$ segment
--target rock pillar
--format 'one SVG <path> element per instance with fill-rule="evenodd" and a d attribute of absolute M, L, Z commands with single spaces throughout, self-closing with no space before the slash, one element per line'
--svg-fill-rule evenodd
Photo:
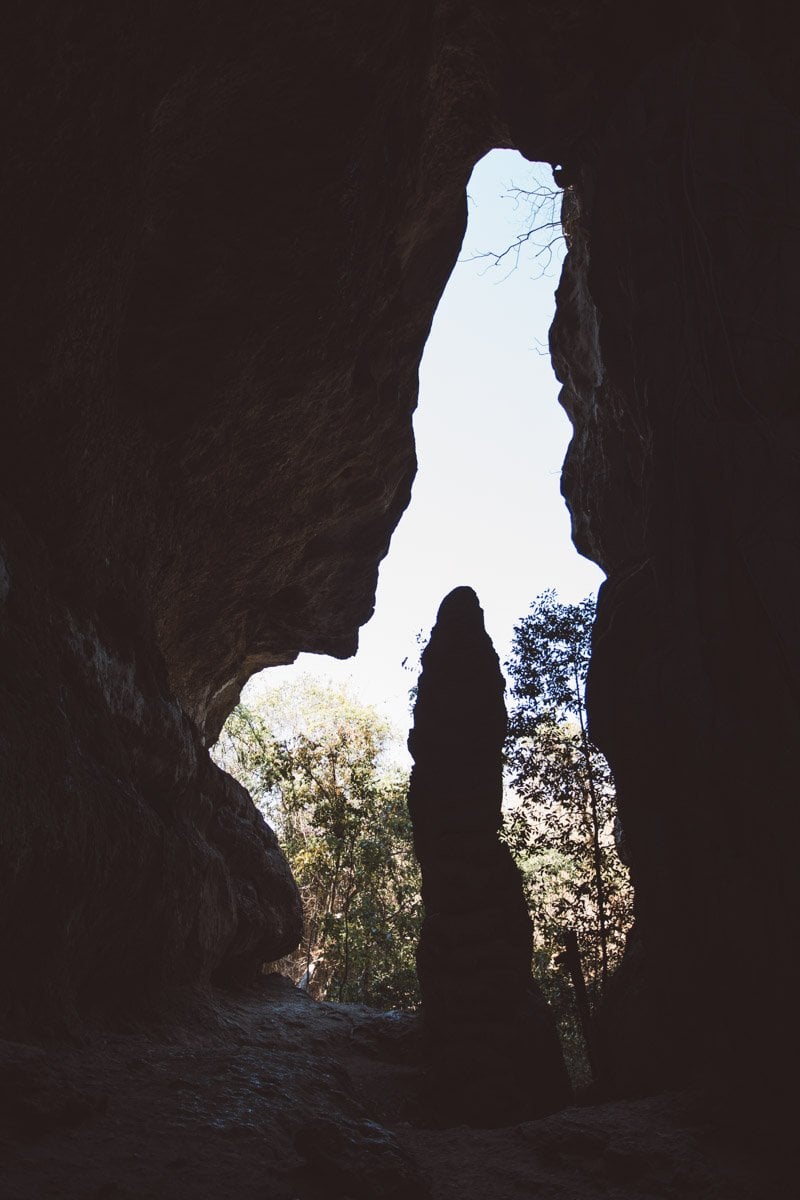
<path fill-rule="evenodd" d="M 425 915 L 418 952 L 418 967 L 431 1066 L 427 1098 L 430 1110 L 440 1112 L 449 1120 L 490 1126 L 551 1112 L 569 1101 L 569 1085 L 553 1020 L 531 974 L 532 931 L 519 873 L 506 846 L 499 840 L 502 794 L 502 750 L 506 729 L 503 679 L 476 594 L 468 587 L 458 587 L 444 599 L 423 657 L 409 747 L 414 760 L 409 795 L 416 851 L 422 869 Z"/>

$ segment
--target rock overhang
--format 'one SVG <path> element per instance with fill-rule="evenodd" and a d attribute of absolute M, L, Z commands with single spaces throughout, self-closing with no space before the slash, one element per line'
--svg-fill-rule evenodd
<path fill-rule="evenodd" d="M 795 196 L 797 73 L 779 4 L 770 21 L 755 4 L 517 3 L 351 3 L 337 8 L 237 3 L 215 12 L 177 1 L 152 13 L 108 9 L 89 23 L 80 4 L 16 9 L 8 36 L 7 272 L 2 483 L 6 591 L 0 610 L 7 666 L 2 682 L 5 794 L 11 798 L 4 866 L 4 946 L 20 951 L 19 928 L 36 928 L 43 949 L 25 955 L 7 1011 L 74 998 L 96 978 L 96 957 L 131 927 L 129 893 L 144 905 L 125 980 L 239 978 L 284 941 L 266 929 L 298 927 L 296 898 L 246 800 L 209 769 L 205 750 L 251 672 L 309 649 L 347 655 L 372 608 L 377 568 L 411 491 L 417 367 L 437 301 L 457 254 L 465 223 L 464 187 L 473 164 L 489 147 L 515 145 L 531 158 L 563 164 L 581 206 L 552 341 L 576 429 L 564 477 L 578 539 L 613 576 L 602 596 L 592 718 L 617 771 L 651 961 L 670 962 L 683 945 L 709 1013 L 721 994 L 713 973 L 745 928 L 765 964 L 797 919 L 785 916 L 766 941 L 723 861 L 740 863 L 754 895 L 789 884 L 786 822 L 794 770 L 782 748 L 793 743 L 792 531 L 784 518 L 798 489 L 785 423 L 766 439 L 763 422 L 794 410 L 791 285 L 797 251 L 783 219 Z M 747 810 L 747 770 L 719 769 L 751 739 L 770 745 L 769 817 L 747 847 L 724 813 Z M 764 317 L 748 309 L 733 245 L 753 206 L 736 208 L 744 168 L 752 194 L 767 199 L 747 248 L 771 237 L 772 254 L 747 259 L 778 337 L 760 357 Z M 656 1017 L 690 1012 L 692 988 L 658 969 Z M 734 372 L 776 402 L 754 429 L 730 377 Z M 701 245 L 726 287 L 708 296 L 703 270 L 677 281 L 675 263 L 695 260 Z M 718 411 L 684 401 L 680 360 L 696 366 Z M 717 920 L 716 955 L 704 954 L 691 915 L 707 908 Z M 739 179 L 720 209 L 703 163 Z M 753 713 L 748 693 L 775 696 L 770 722 Z M 688 165 L 682 150 L 690 133 L 704 148 Z M 672 766 L 655 783 L 648 765 L 660 756 Z M 714 753 L 696 731 L 711 720 Z M 745 987 L 737 1011 L 761 1002 Z M 686 1054 L 699 1052 L 696 1018 Z"/>

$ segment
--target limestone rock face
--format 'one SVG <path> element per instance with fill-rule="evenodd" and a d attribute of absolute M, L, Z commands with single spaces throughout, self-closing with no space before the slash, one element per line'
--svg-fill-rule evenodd
<path fill-rule="evenodd" d="M 457 255 L 466 217 L 465 186 L 474 162 L 492 146 L 513 144 L 506 117 L 533 104 L 541 118 L 541 153 L 575 122 L 593 33 L 556 11 L 479 3 L 350 0 L 340 4 L 236 1 L 222 7 L 183 0 L 91 13 L 78 1 L 34 2 L 4 9 L 0 42 L 4 85 L 2 365 L 0 608 L 0 790 L 6 808 L 0 843 L 0 958 L 19 967 L 0 976 L 0 1014 L 46 1022 L 87 1004 L 110 1008 L 177 983 L 252 972 L 299 936 L 297 898 L 273 841 L 247 799 L 212 768 L 206 752 L 250 673 L 306 650 L 347 656 L 372 609 L 378 565 L 409 496 L 415 465 L 412 423 L 419 360 L 438 299 Z M 521 46 L 536 33 L 541 71 L 533 81 Z"/>
<path fill-rule="evenodd" d="M 249 979 L 261 964 L 295 948 L 303 925 L 299 894 L 277 841 L 243 788 L 210 761 L 196 728 L 170 694 L 161 664 L 147 660 L 133 627 L 119 626 L 113 643 L 103 639 L 94 620 L 65 607 L 59 596 L 38 581 L 27 537 L 19 547 L 10 537 L 3 546 L 10 585 L 0 619 L 0 653 L 5 674 L 0 700 L 3 740 L 3 809 L 0 926 L 5 961 L 0 1018 L 14 1029 L 65 1029 L 80 1011 L 112 1008 L 125 1014 L 161 1005 L 180 990 L 211 982 L 230 986 Z"/>
<path fill-rule="evenodd" d="M 641 1086 L 706 1065 L 782 1062 L 796 1023 L 797 943 L 798 544 L 798 80 L 794 4 L 745 0 L 640 4 L 640 0 L 416 0 L 199 4 L 101 5 L 30 3 L 4 6 L 1 46 L 4 99 L 0 423 L 0 960 L 0 1012 L 14 1022 L 51 1023 L 89 1005 L 113 1009 L 175 985 L 248 976 L 299 936 L 297 897 L 275 844 L 247 798 L 211 766 L 206 751 L 250 672 L 308 649 L 347 656 L 372 608 L 377 567 L 411 489 L 417 369 L 430 322 L 464 231 L 466 182 L 474 162 L 493 145 L 562 165 L 570 254 L 559 291 L 552 352 L 575 433 L 563 474 L 576 540 L 610 575 L 601 597 L 589 698 L 594 735 L 613 763 L 637 896 L 637 937 L 605 1021 L 621 1087 Z"/>
<path fill-rule="evenodd" d="M 465 228 L 465 183 L 475 159 L 504 136 L 497 128 L 477 17 L 447 22 L 447 6 L 353 2 L 343 6 L 235 3 L 222 9 L 180 1 L 128 11 L 113 5 L 94 15 L 69 2 L 13 7 L 2 16 L 5 85 L 3 362 L 0 485 L 3 507 L 0 583 L 0 787 L 5 808 L 0 846 L 0 958 L 18 965 L 0 981 L 0 1014 L 47 1023 L 87 1004 L 114 1008 L 175 984 L 250 975 L 300 939 L 298 898 L 274 839 L 244 793 L 211 765 L 206 752 L 249 674 L 266 664 L 292 661 L 300 649 L 347 656 L 372 609 L 378 565 L 410 493 L 415 467 L 412 422 L 421 349 Z"/>
<path fill-rule="evenodd" d="M 797 987 L 798 905 L 792 878 L 797 840 L 798 647 L 796 597 L 800 583 L 796 532 L 800 471 L 797 382 L 800 353 L 795 281 L 800 270 L 800 236 L 781 216 L 796 206 L 800 141 L 799 107 L 775 54 L 772 79 L 742 31 L 731 39 L 696 40 L 647 64 L 619 97 L 617 107 L 574 163 L 564 209 L 570 248 L 559 289 L 551 341 L 564 404 L 575 427 L 562 478 L 578 546 L 609 572 L 601 591 L 588 693 L 592 732 L 612 764 L 636 894 L 637 930 L 603 1017 L 611 1069 L 622 1089 L 682 1077 L 703 1062 L 741 1072 L 779 1063 L 794 1042 L 792 1010 Z M 767 979 L 770 1015 L 758 1018 Z"/>
<path fill-rule="evenodd" d="M 423 656 L 409 747 L 414 759 L 408 801 L 413 823 L 415 849 L 421 865 L 425 912 L 417 959 L 431 1071 L 425 1094 L 429 1108 L 439 1119 L 483 1125 L 507 1123 L 556 1110 L 568 1103 L 570 1089 L 554 1023 L 531 973 L 532 929 L 519 873 L 507 847 L 499 841 L 502 795 L 502 750 L 506 732 L 505 685 L 477 597 L 470 587 L 459 587 L 445 597 Z"/>

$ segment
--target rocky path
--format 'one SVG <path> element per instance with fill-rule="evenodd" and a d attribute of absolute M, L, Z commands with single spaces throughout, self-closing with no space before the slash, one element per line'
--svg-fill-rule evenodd
<path fill-rule="evenodd" d="M 565 1200 L 713 1200 L 781 1200 L 797 1195 L 787 1161 L 777 1155 L 782 1142 L 735 1120 L 735 1108 L 698 1093 L 680 1093 L 568 1110 L 546 1119 L 494 1130 L 416 1128 L 412 1121 L 414 1098 L 420 1086 L 419 1039 L 412 1018 L 311 1001 L 274 975 L 250 996 L 210 1007 L 206 1020 L 189 1028 L 162 1027 L 159 1032 L 95 1032 L 82 1041 L 56 1047 L 0 1043 L 0 1197 L 5 1200 L 422 1200 L 514 1200 L 536 1196 Z"/>

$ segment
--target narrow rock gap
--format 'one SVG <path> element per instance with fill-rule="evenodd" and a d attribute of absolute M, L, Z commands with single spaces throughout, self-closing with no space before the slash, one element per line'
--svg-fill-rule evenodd
<path fill-rule="evenodd" d="M 707 4 L 557 3 L 274 5 L 88 5 L 6 5 L 8 135 L 2 189 L 5 294 L 0 499 L 0 962 L 0 1160 L 3 1197 L 331 1200 L 515 1200 L 522 1196 L 793 1197 L 798 913 L 797 334 L 798 68 L 793 5 L 711 0 Z M 411 417 L 421 352 L 463 230 L 465 177 L 480 153 L 499 143 L 558 164 L 569 193 L 569 240 L 553 344 L 576 432 L 564 476 L 578 545 L 609 573 L 599 598 L 591 687 L 592 731 L 615 769 L 625 838 L 637 886 L 637 931 L 604 1016 L 614 1097 L 501 1129 L 412 1126 L 403 1105 L 421 1052 L 413 1017 L 351 1003 L 320 1004 L 260 964 L 283 956 L 301 935 L 301 897 L 276 839 L 239 784 L 207 754 L 247 675 L 306 650 L 351 655 L 414 474 Z M 509 521 L 468 517 L 468 500 L 481 497 L 491 438 L 485 436 L 463 500 L 445 493 L 469 541 L 500 547 Z M 459 569 L 410 620 L 397 661 L 455 582 L 475 585 L 499 642 L 490 586 Z M 375 839 L 398 829 L 398 791 L 372 788 Z M 373 954 L 369 986 L 397 1006 L 403 972 L 390 980 Z M 336 927 L 351 932 L 354 898 L 338 887 L 328 906 Z M 487 429 L 505 394 L 495 377 L 480 397 Z M 448 395 L 463 417 L 467 390 L 449 374 Z M 529 523 L 510 556 L 518 560 L 541 531 Z M 400 903 L 375 915 L 395 937 Z M 462 337 L 460 361 L 481 341 L 482 330 Z M 445 437 L 444 454 L 462 462 L 455 437 Z M 383 573 L 398 564 L 402 527 Z M 397 570 L 419 579 L 419 556 Z M 516 618 L 545 580 L 526 588 Z"/>
<path fill-rule="evenodd" d="M 570 539 L 570 518 L 560 492 L 560 471 L 572 430 L 558 402 L 559 385 L 552 371 L 547 344 L 564 247 L 560 229 L 543 228 L 514 252 L 514 243 L 530 229 L 559 220 L 560 199 L 548 163 L 531 164 L 515 150 L 493 150 L 476 165 L 468 185 L 468 222 L 460 254 L 439 302 L 421 362 L 419 402 L 414 421 L 418 466 L 411 497 L 380 568 L 374 616 L 360 630 L 358 652 L 351 660 L 304 653 L 289 667 L 269 668 L 251 681 L 249 694 L 302 673 L 352 682 L 364 698 L 386 710 L 397 724 L 407 723 L 409 690 L 418 633 L 428 634 L 442 597 L 460 582 L 469 582 L 479 594 L 501 661 L 507 659 L 513 626 L 539 591 L 552 586 L 569 602 L 596 591 L 604 575 L 594 563 L 578 554 Z M 533 207 L 525 197 L 512 195 L 513 187 L 550 190 L 553 198 Z M 491 253 L 510 250 L 497 265 Z"/>
<path fill-rule="evenodd" d="M 531 164 L 515 151 L 492 151 L 476 166 L 467 190 L 469 218 L 459 258 L 439 304 L 420 368 L 420 401 L 414 420 L 419 468 L 411 498 L 380 571 L 375 615 L 363 629 L 356 659 L 344 661 L 307 654 L 291 666 L 267 669 L 250 681 L 215 750 L 216 759 L 249 788 L 267 819 L 277 827 L 290 861 L 297 861 L 306 910 L 306 928 L 300 948 L 270 969 L 282 971 L 317 998 L 335 1002 L 363 1001 L 383 1009 L 415 1008 L 419 1001 L 413 961 L 422 908 L 396 927 L 377 916 L 381 939 L 405 938 L 404 970 L 376 988 L 374 975 L 381 966 L 364 946 L 361 925 L 353 931 L 350 893 L 383 884 L 347 864 L 347 839 L 318 869 L 331 877 L 324 889 L 310 883 L 308 831 L 298 827 L 313 817 L 343 832 L 348 818 L 330 797 L 339 789 L 357 788 L 357 771 L 370 770 L 391 798 L 380 811 L 364 798 L 360 829 L 347 831 L 358 859 L 382 812 L 404 827 L 392 851 L 396 860 L 409 852 L 410 831 L 403 811 L 407 781 L 405 737 L 410 722 L 409 695 L 416 686 L 419 652 L 443 594 L 464 579 L 477 588 L 503 664 L 509 656 L 513 629 L 537 593 L 552 587 L 570 601 L 596 589 L 602 572 L 576 552 L 569 538 L 569 517 L 559 490 L 559 473 L 572 428 L 557 402 L 558 390 L 546 346 L 564 248 L 560 219 L 561 195 L 547 164 Z M 562 1006 L 575 1083 L 588 1082 L 588 1061 L 568 983 L 553 993 Z M 553 981 L 560 972 L 541 950 L 535 962 Z M 418 889 L 415 865 L 410 864 L 399 886 Z M 309 788 L 305 812 L 295 798 L 302 786 Z M 272 767 L 264 766 L 264 744 L 271 744 Z M 292 801 L 286 802 L 286 781 L 292 772 Z M 375 740 L 359 757 L 351 747 Z"/>

